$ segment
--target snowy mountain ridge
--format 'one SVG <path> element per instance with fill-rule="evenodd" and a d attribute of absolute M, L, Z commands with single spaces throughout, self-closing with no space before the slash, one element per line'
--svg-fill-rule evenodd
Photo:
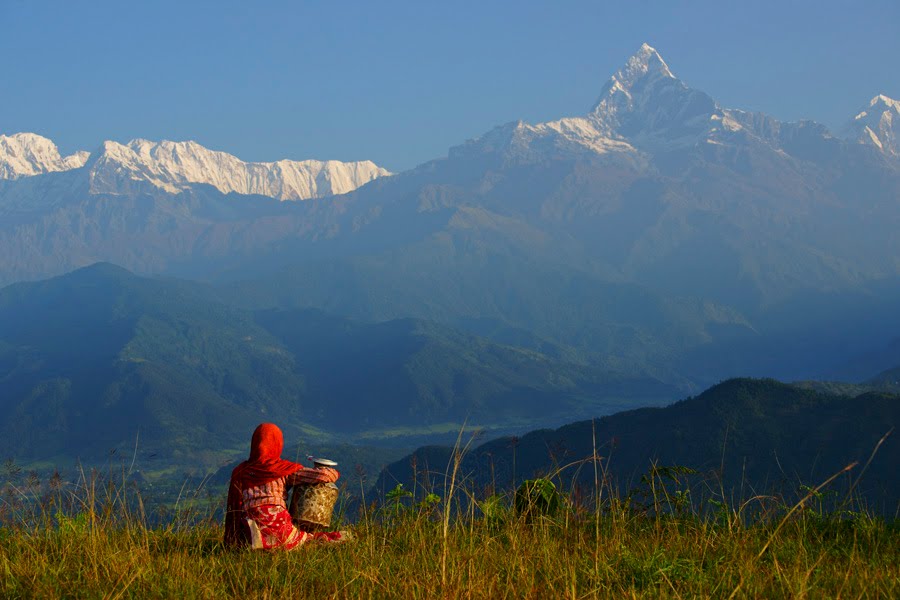
<path fill-rule="evenodd" d="M 535 124 L 518 121 L 502 125 L 449 151 L 450 157 L 494 155 L 511 162 L 524 163 L 585 155 L 602 156 L 607 163 L 645 164 L 653 155 L 697 148 L 727 147 L 732 149 L 752 143 L 781 153 L 792 140 L 833 138 L 825 127 L 811 122 L 783 122 L 763 114 L 721 107 L 711 96 L 689 87 L 675 76 L 658 51 L 645 43 L 605 84 L 588 114 Z M 14 179 L 85 167 L 92 194 L 127 194 L 144 185 L 175 194 L 197 184 L 211 185 L 223 193 L 254 194 L 285 200 L 303 200 L 347 193 L 390 172 L 370 162 L 310 161 L 245 162 L 224 152 L 210 150 L 192 141 L 175 142 L 137 139 L 125 144 L 107 141 L 92 155 L 82 151 L 63 158 L 51 140 L 34 134 L 24 133 L 0 137 L 0 179 Z M 900 157 L 900 102 L 879 94 L 852 120 L 843 137 L 850 142 L 873 146 L 892 161 Z"/>
<path fill-rule="evenodd" d="M 721 108 L 707 94 L 690 88 L 675 76 L 657 51 L 646 43 L 605 84 L 598 99 L 588 114 L 535 125 L 520 122 L 504 125 L 454 150 L 453 154 L 496 151 L 501 140 L 507 139 L 507 146 L 503 151 L 511 158 L 522 159 L 536 152 L 545 156 L 548 150 L 565 155 L 584 153 L 603 154 L 626 154 L 633 160 L 640 154 L 691 146 L 708 139 L 718 144 L 717 136 L 742 129 L 742 125 L 730 112 Z"/>
<path fill-rule="evenodd" d="M 282 200 L 303 200 L 347 193 L 376 178 L 392 174 L 370 161 L 349 162 L 308 160 L 302 161 L 283 160 L 275 162 L 245 162 L 227 153 L 210 150 L 192 141 L 180 142 L 163 141 L 159 142 L 138 139 L 125 144 L 107 141 L 89 161 L 91 192 L 115 194 L 128 189 L 131 182 L 147 182 L 170 193 L 176 193 L 194 184 L 209 184 L 224 193 L 263 195 Z"/>
<path fill-rule="evenodd" d="M 722 107 L 706 93 L 689 87 L 675 76 L 657 50 L 645 43 L 605 84 L 598 99 L 588 114 L 534 125 L 520 121 L 506 124 L 451 150 L 451 156 L 468 155 L 499 152 L 512 161 L 554 157 L 564 157 L 586 153 L 601 155 L 618 154 L 631 160 L 639 160 L 638 155 L 680 150 L 704 144 L 719 146 L 741 145 L 752 139 L 781 152 L 782 139 L 790 139 L 797 131 L 812 132 L 822 137 L 833 137 L 825 127 L 811 122 L 783 122 L 766 115 Z M 879 94 L 854 120 L 854 127 L 846 137 L 850 141 L 874 145 L 888 155 L 900 156 L 900 102 Z"/>
<path fill-rule="evenodd" d="M 33 133 L 18 133 L 11 135 L 0 135 L 0 179 L 16 179 L 51 172 L 64 171 L 82 167 L 88 159 L 89 152 L 78 152 L 66 157 L 61 156 L 57 147 L 50 139 Z"/>
<path fill-rule="evenodd" d="M 867 107 L 856 115 L 847 128 L 849 136 L 864 144 L 875 146 L 884 153 L 900 157 L 900 102 L 880 93 L 872 99 Z"/>
<path fill-rule="evenodd" d="M 94 194 L 127 194 L 136 185 L 149 184 L 170 193 L 177 193 L 195 184 L 208 184 L 225 193 L 262 195 L 282 200 L 303 200 L 347 193 L 376 178 L 392 174 L 370 161 L 351 162 L 307 160 L 301 161 L 282 160 L 268 163 L 243 161 L 227 153 L 210 150 L 192 141 L 181 142 L 163 141 L 159 142 L 137 139 L 125 144 L 106 140 L 95 153 L 81 152 L 62 158 L 55 144 L 49 139 L 30 133 L 20 133 L 9 136 L 0 136 L 0 179 L 17 179 L 51 172 L 68 171 L 84 168 L 89 179 L 89 191 Z"/>

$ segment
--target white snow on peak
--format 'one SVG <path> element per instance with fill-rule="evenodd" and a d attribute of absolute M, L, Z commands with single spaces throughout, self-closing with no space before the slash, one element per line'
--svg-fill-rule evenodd
<path fill-rule="evenodd" d="M 880 93 L 872 99 L 866 108 L 858 113 L 851 121 L 846 128 L 847 137 L 863 144 L 874 146 L 886 154 L 900 158 L 900 102 Z"/>
<path fill-rule="evenodd" d="M 283 200 L 303 200 L 347 193 L 376 178 L 392 174 L 370 161 L 349 162 L 308 160 L 300 161 L 282 160 L 275 162 L 245 162 L 227 153 L 210 150 L 192 141 L 178 142 L 167 141 L 155 142 L 137 138 L 126 144 L 106 141 L 90 161 L 90 184 L 92 193 L 126 193 L 134 183 L 146 182 L 171 193 L 176 193 L 195 184 L 209 184 L 224 193 L 263 195 Z"/>
<path fill-rule="evenodd" d="M 607 128 L 614 129 L 620 122 L 620 113 L 632 111 L 642 101 L 640 97 L 647 91 L 652 91 L 653 85 L 661 80 L 678 81 L 658 52 L 645 42 L 638 51 L 628 59 L 624 67 L 618 71 L 609 79 L 591 113 L 596 120 L 604 122 Z"/>
<path fill-rule="evenodd" d="M 667 153 L 694 147 L 705 151 L 708 145 L 734 148 L 749 144 L 767 146 L 775 152 L 786 154 L 785 143 L 800 136 L 831 137 L 824 127 L 807 122 L 785 123 L 763 114 L 721 107 L 707 94 L 689 87 L 675 76 L 658 52 L 650 45 L 644 44 L 607 82 L 595 106 L 587 116 L 566 118 L 534 125 L 519 121 L 502 126 L 449 151 L 451 158 L 493 154 L 506 161 L 535 162 L 552 158 L 569 158 L 587 154 L 604 155 L 604 160 L 636 164 L 657 153 Z M 879 116 L 882 127 L 877 136 L 870 131 L 867 136 L 878 141 L 879 147 L 890 134 L 885 132 L 885 123 L 900 123 L 900 115 Z M 899 103 L 880 95 L 871 106 L 897 108 Z"/>
<path fill-rule="evenodd" d="M 887 96 L 883 94 L 879 94 L 873 98 L 870 102 L 870 107 L 874 107 L 879 105 L 883 105 L 896 111 L 900 113 L 900 102 Z"/>
<path fill-rule="evenodd" d="M 620 152 L 633 153 L 635 149 L 625 141 L 608 137 L 598 130 L 593 121 L 583 117 L 573 117 L 533 125 L 520 121 L 497 127 L 480 137 L 469 141 L 464 145 L 451 149 L 450 156 L 457 156 L 490 153 L 501 153 L 508 159 L 519 161 L 539 160 L 551 157 L 559 158 L 576 156 L 587 153 L 600 154 Z"/>
<path fill-rule="evenodd" d="M 0 179 L 16 179 L 51 172 L 64 171 L 82 167 L 90 154 L 82 151 L 65 157 L 61 156 L 57 147 L 50 139 L 33 133 L 18 133 L 10 135 L 0 135 Z"/>
<path fill-rule="evenodd" d="M 625 140 L 645 148 L 669 148 L 695 144 L 705 139 L 709 133 L 712 114 L 722 116 L 722 111 L 711 98 L 702 92 L 690 88 L 676 78 L 656 49 L 645 43 L 606 83 L 599 98 L 588 116 L 595 124 L 596 128 L 608 137 Z"/>
<path fill-rule="evenodd" d="M 657 50 L 645 42 L 638 51 L 627 61 L 625 66 L 614 74 L 613 79 L 627 90 L 634 86 L 639 79 L 649 76 L 674 79 L 675 77 Z"/>
<path fill-rule="evenodd" d="M 742 126 L 723 110 L 706 94 L 689 88 L 675 77 L 659 53 L 646 42 L 608 81 L 592 111 L 584 117 L 574 117 L 533 125 L 520 122 L 499 127 L 478 138 L 451 150 L 451 156 L 475 153 L 501 152 L 508 158 L 519 160 L 550 156 L 567 156 L 587 152 L 598 154 L 633 154 L 643 151 L 665 150 L 697 144 L 710 136 L 740 130 Z"/>

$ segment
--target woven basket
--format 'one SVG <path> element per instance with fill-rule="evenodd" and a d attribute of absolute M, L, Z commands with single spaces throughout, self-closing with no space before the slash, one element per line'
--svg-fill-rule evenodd
<path fill-rule="evenodd" d="M 293 488 L 289 510 L 295 525 L 305 531 L 315 531 L 328 528 L 330 524 L 339 491 L 337 486 L 333 483 L 310 485 L 298 485 Z"/>

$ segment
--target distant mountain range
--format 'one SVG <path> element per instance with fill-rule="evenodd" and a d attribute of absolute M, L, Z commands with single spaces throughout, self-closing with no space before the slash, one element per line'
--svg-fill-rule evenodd
<path fill-rule="evenodd" d="M 449 156 L 365 186 L 341 198 L 312 205 L 304 223 L 320 223 L 272 246 L 266 258 L 233 263 L 225 276 L 247 281 L 240 287 L 262 303 L 317 306 L 370 320 L 412 315 L 470 327 L 485 335 L 496 325 L 531 331 L 543 338 L 605 360 L 621 360 L 704 384 L 735 374 L 770 375 L 789 379 L 825 376 L 852 357 L 884 345 L 900 331 L 900 237 L 900 159 L 888 150 L 895 105 L 878 98 L 854 123 L 880 124 L 842 139 L 814 122 L 784 123 L 765 115 L 724 108 L 676 78 L 656 51 L 645 45 L 607 84 L 589 114 L 538 125 L 512 122 L 449 151 Z"/>
<path fill-rule="evenodd" d="M 366 256 L 389 248 L 400 252 L 436 233 L 466 227 L 490 237 L 490 245 L 519 243 L 527 254 L 551 252 L 567 265 L 609 280 L 636 282 L 667 294 L 697 296 L 746 308 L 786 301 L 800 290 L 830 291 L 898 276 L 896 236 L 900 190 L 900 157 L 897 152 L 900 103 L 879 94 L 849 122 L 844 139 L 813 122 L 784 123 L 766 115 L 721 107 L 711 97 L 676 78 L 659 54 L 646 43 L 606 84 L 589 114 L 535 125 L 513 122 L 450 150 L 448 159 L 435 160 L 397 177 L 370 162 L 302 161 L 251 164 L 191 142 L 105 142 L 96 152 L 61 157 L 51 141 L 31 133 L 0 137 L 0 283 L 51 275 L 106 259 L 141 272 L 178 272 L 189 266 L 193 273 L 209 279 L 226 269 L 247 273 L 260 267 L 334 256 L 331 242 Z M 275 211 L 261 198 L 236 198 L 239 194 L 279 199 L 323 199 Z M 360 189 L 348 198 L 323 198 Z"/>
<path fill-rule="evenodd" d="M 141 448 L 175 461 L 196 452 L 215 452 L 244 445 L 258 422 L 275 419 L 295 442 L 299 436 L 314 442 L 419 437 L 440 428 L 453 431 L 467 420 L 505 431 L 619 409 L 637 403 L 659 403 L 677 393 L 671 386 L 656 380 L 551 357 L 533 350 L 494 343 L 435 324 L 409 319 L 367 325 L 311 310 L 248 311 L 231 306 L 213 287 L 180 280 L 141 278 L 113 265 L 99 264 L 51 280 L 13 285 L 0 290 L 0 456 L 31 460 L 103 458 L 110 449 L 132 447 L 138 440 Z"/>
<path fill-rule="evenodd" d="M 0 374 L 6 443 L 31 455 L 108 443 L 97 422 L 149 423 L 147 437 L 199 445 L 240 438 L 260 415 L 284 415 L 295 431 L 333 428 L 355 433 L 454 422 L 474 413 L 485 422 L 555 423 L 643 402 L 674 399 L 735 375 L 766 375 L 788 380 L 830 378 L 851 368 L 860 380 L 894 366 L 872 357 L 900 334 L 900 157 L 897 153 L 898 102 L 879 95 L 858 112 L 839 137 L 813 121 L 790 122 L 726 107 L 677 78 L 656 50 L 644 44 L 604 85 L 587 113 L 540 124 L 507 123 L 405 173 L 391 174 L 371 163 L 296 162 L 248 163 L 190 142 L 108 142 L 95 152 L 62 157 L 51 141 L 29 133 L 0 137 L 0 284 L 18 283 L 3 290 Z M 24 284 L 104 261 L 123 266 L 139 276 L 104 266 L 55 280 Z M 16 425 L 27 419 L 48 431 L 41 447 Z M 329 419 L 335 401 L 353 417 L 339 427 Z M 310 336 L 331 353 L 312 354 L 296 344 Z M 203 280 L 204 284 L 141 278 L 147 275 Z"/>
<path fill-rule="evenodd" d="M 615 491 L 621 499 L 632 489 L 649 486 L 640 480 L 654 468 L 688 467 L 698 473 L 676 483 L 666 474 L 654 476 L 655 486 L 667 485 L 670 493 L 689 484 L 695 501 L 724 496 L 732 507 L 755 495 L 764 505 L 770 493 L 792 502 L 806 493 L 802 486 L 815 487 L 853 462 L 858 465 L 823 492 L 839 504 L 851 487 L 873 513 L 894 516 L 900 508 L 900 442 L 895 431 L 877 448 L 879 440 L 900 423 L 900 395 L 877 392 L 849 395 L 833 394 L 767 380 L 736 379 L 723 382 L 698 395 L 663 408 L 641 408 L 590 421 L 577 422 L 554 430 L 544 429 L 518 437 L 506 437 L 477 444 L 464 457 L 458 473 L 459 480 L 479 494 L 508 491 L 527 478 L 551 476 L 564 491 L 579 485 L 583 494 L 592 494 L 595 487 L 594 464 L 579 462 L 592 457 L 595 449 L 602 460 L 598 468 L 605 485 L 604 497 Z M 444 495 L 444 480 L 453 449 L 429 445 L 385 468 L 368 497 L 376 497 L 401 483 L 420 497 L 427 488 Z"/>
<path fill-rule="evenodd" d="M 77 170 L 79 176 L 89 179 L 87 189 L 90 194 L 135 194 L 144 189 L 155 188 L 175 195 L 193 185 L 209 185 L 223 193 L 267 196 L 281 200 L 304 200 L 346 193 L 376 178 L 392 174 L 370 161 L 351 162 L 307 160 L 301 161 L 282 160 L 270 163 L 248 163 L 226 153 L 209 150 L 192 141 L 184 142 L 133 140 L 125 145 L 107 140 L 93 153 L 83 151 L 62 158 L 52 141 L 36 134 L 21 133 L 8 136 L 0 136 L 0 179 L 12 180 L 55 172 Z"/>
<path fill-rule="evenodd" d="M 0 135 L 0 179 L 15 179 L 53 172 L 66 171 L 83 167 L 91 153 L 83 151 L 65 157 L 61 156 L 56 146 L 51 140 L 32 133 L 20 133 L 9 136 Z"/>

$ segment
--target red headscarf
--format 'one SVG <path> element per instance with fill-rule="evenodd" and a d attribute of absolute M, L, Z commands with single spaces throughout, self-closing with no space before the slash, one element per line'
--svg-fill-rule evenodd
<path fill-rule="evenodd" d="M 250 542 L 250 532 L 245 520 L 242 504 L 242 492 L 245 488 L 260 486 L 303 469 L 302 465 L 280 458 L 283 447 L 283 434 L 279 427 L 271 423 L 263 423 L 256 428 L 252 437 L 249 459 L 239 464 L 232 472 L 228 495 L 225 525 L 225 545 L 241 545 Z"/>

